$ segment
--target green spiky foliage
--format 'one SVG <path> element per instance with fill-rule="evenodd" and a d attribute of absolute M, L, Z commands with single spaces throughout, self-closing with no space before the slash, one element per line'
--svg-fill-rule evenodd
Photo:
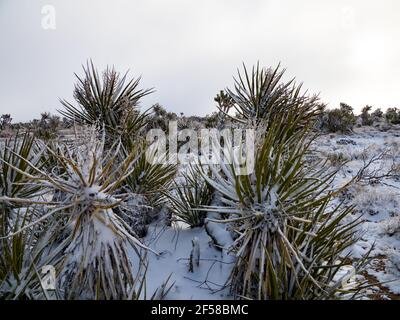
<path fill-rule="evenodd" d="M 151 119 L 148 112 L 141 113 L 138 108 L 139 100 L 153 91 L 139 89 L 140 78 L 127 81 L 126 74 L 122 77 L 113 69 L 106 69 L 101 80 L 92 62 L 84 69 L 85 77 L 81 78 L 77 76 L 78 80 L 74 95 L 79 107 L 75 107 L 63 99 L 62 103 L 65 109 L 60 111 L 66 118 L 81 125 L 89 124 L 96 125 L 98 129 L 106 130 L 106 149 L 118 141 L 122 143 L 117 152 L 116 161 L 124 161 L 129 154 L 135 154 L 138 158 L 133 169 L 123 182 L 124 192 L 130 192 L 136 194 L 137 201 L 133 203 L 135 207 L 142 210 L 143 215 L 125 215 L 117 209 L 117 211 L 132 227 L 139 226 L 142 230 L 150 218 L 147 214 L 149 209 L 159 207 L 165 200 L 162 191 L 168 187 L 176 171 L 176 166 L 152 164 L 147 160 L 145 151 L 148 147 L 143 134 L 148 128 L 147 124 Z"/>
<path fill-rule="evenodd" d="M 199 210 L 201 207 L 210 205 L 214 192 L 213 188 L 202 178 L 200 169 L 190 165 L 188 172 L 182 173 L 182 181 L 174 181 L 173 189 L 168 194 L 168 205 L 172 213 L 172 220 L 182 221 L 189 225 L 191 228 L 203 226 L 206 215 L 204 211 Z"/>
<path fill-rule="evenodd" d="M 389 123 L 394 124 L 400 124 L 400 110 L 399 110 L 396 108 L 388 108 L 385 114 L 386 121 Z"/>
<path fill-rule="evenodd" d="M 230 249 L 237 255 L 237 261 L 230 277 L 232 289 L 237 298 L 264 299 L 316 299 L 333 298 L 341 288 L 341 279 L 337 279 L 339 270 L 346 263 L 346 255 L 342 256 L 345 249 L 350 247 L 355 241 L 355 231 L 358 221 L 345 222 L 353 208 L 344 208 L 340 205 L 333 206 L 331 202 L 334 192 L 328 188 L 335 173 L 326 173 L 328 168 L 315 169 L 307 164 L 305 156 L 309 150 L 312 139 L 308 134 L 311 124 L 299 130 L 301 118 L 294 111 L 276 118 L 260 138 L 255 154 L 254 171 L 247 175 L 237 171 L 234 165 L 222 163 L 220 169 L 212 166 L 212 178 L 202 174 L 208 183 L 220 193 L 223 206 L 213 206 L 208 210 L 229 214 L 229 219 L 212 221 L 220 223 L 228 223 L 237 236 Z"/>
<path fill-rule="evenodd" d="M 105 151 L 105 133 L 99 142 L 96 132 L 91 132 L 90 139 L 81 142 L 77 139 L 74 146 L 61 145 L 58 154 L 47 148 L 64 170 L 63 174 L 53 171 L 46 172 L 21 157 L 34 171 L 34 175 L 23 174 L 31 181 L 53 193 L 59 193 L 55 201 L 42 202 L 41 215 L 28 224 L 7 236 L 13 237 L 48 219 L 57 223 L 58 228 L 52 234 L 64 234 L 52 242 L 48 254 L 53 257 L 52 262 L 57 268 L 59 287 L 63 298 L 70 299 L 131 299 L 139 297 L 138 289 L 141 285 L 143 277 L 141 269 L 133 270 L 128 257 L 128 249 L 133 248 L 140 261 L 144 258 L 140 251 L 147 249 L 119 216 L 114 212 L 117 207 L 119 211 L 127 212 L 135 209 L 127 205 L 132 195 L 119 191 L 125 180 L 132 172 L 137 159 L 133 153 L 128 155 L 123 162 L 116 161 L 120 144 L 115 145 Z M 19 202 L 17 198 L 4 198 L 0 200 L 11 202 Z M 34 200 L 25 199 L 26 204 L 35 204 Z"/>
<path fill-rule="evenodd" d="M 17 134 L 12 138 L 7 139 L 4 143 L 0 157 L 0 196 L 4 199 L 8 197 L 13 198 L 17 198 L 21 200 L 28 199 L 38 195 L 40 187 L 36 185 L 27 179 L 27 176 L 34 174 L 34 170 L 29 166 L 28 162 L 40 167 L 41 163 L 41 153 L 34 137 L 27 133 L 23 134 L 24 135 Z M 5 222 L 7 222 L 14 209 L 20 207 L 19 202 L 10 203 L 6 201 L 2 201 L 1 215 L 5 215 Z M 22 160 L 27 158 L 27 161 Z"/>
<path fill-rule="evenodd" d="M 103 73 L 101 78 L 98 72 L 95 68 L 92 62 L 82 69 L 84 69 L 84 77 L 80 77 L 76 75 L 78 82 L 75 87 L 74 97 L 79 106 L 75 106 L 65 100 L 60 100 L 65 110 L 58 110 L 62 115 L 73 123 L 83 125 L 98 125 L 100 129 L 105 128 L 108 140 L 113 141 L 122 137 L 123 141 L 138 136 L 144 127 L 148 119 L 148 112 L 141 113 L 138 109 L 141 98 L 153 92 L 151 89 L 139 89 L 140 77 L 136 79 L 127 80 L 127 74 L 122 76 L 113 69 L 107 68 Z"/>
<path fill-rule="evenodd" d="M 169 189 L 176 174 L 177 170 L 177 164 L 168 164 L 166 160 L 165 163 L 155 163 L 154 160 L 156 149 L 152 146 L 145 142 L 144 142 L 136 149 L 140 150 L 140 154 L 138 151 L 138 159 L 130 176 L 125 180 L 125 184 L 131 192 L 144 196 L 152 207 L 157 207 L 163 205 L 166 200 L 164 195 L 165 191 Z M 122 152 L 125 158 L 126 151 Z"/>
<path fill-rule="evenodd" d="M 42 239 L 46 238 L 48 228 L 42 225 L 38 226 L 33 229 L 8 237 L 9 234 L 14 232 L 28 224 L 30 220 L 39 215 L 35 207 L 41 203 L 40 198 L 44 190 L 31 179 L 37 172 L 30 165 L 41 167 L 42 151 L 34 137 L 28 134 L 17 134 L 12 138 L 8 139 L 4 143 L 0 157 L 0 284 L 0 298 L 9 299 L 31 299 L 46 298 L 46 293 L 40 285 L 40 269 L 44 262 L 42 255 L 45 245 Z M 25 201 L 32 202 L 27 205 Z"/>
<path fill-rule="evenodd" d="M 51 228 L 41 224 L 34 227 L 33 229 L 18 233 L 17 231 L 30 223 L 32 218 L 37 216 L 32 207 L 17 209 L 13 221 L 5 221 L 6 216 L 2 214 L 0 224 L 2 228 L 0 234 L 1 241 L 0 268 L 0 299 L 46 299 L 55 298 L 54 293 L 47 292 L 42 286 L 41 282 L 44 276 L 41 272 L 43 266 L 47 265 L 48 259 L 44 253 L 47 245 L 51 237 Z M 7 231 L 3 226 L 12 223 L 12 228 Z M 8 236 L 10 232 L 15 234 Z"/>
<path fill-rule="evenodd" d="M 230 98 L 230 108 L 236 111 L 237 115 L 233 119 L 246 124 L 250 123 L 255 124 L 262 122 L 268 127 L 274 122 L 277 116 L 287 115 L 289 111 L 297 110 L 296 117 L 300 117 L 299 125 L 302 126 L 315 119 L 321 112 L 323 106 L 319 101 L 318 96 L 310 96 L 301 92 L 302 85 L 297 85 L 294 81 L 294 79 L 284 83 L 282 79 L 286 69 L 281 70 L 279 65 L 274 69 L 260 67 L 258 63 L 250 70 L 243 64 L 243 71 L 238 70 L 238 75 L 235 79 L 234 90 L 227 89 L 226 92 Z M 232 118 L 223 108 L 219 107 L 219 111 Z"/>

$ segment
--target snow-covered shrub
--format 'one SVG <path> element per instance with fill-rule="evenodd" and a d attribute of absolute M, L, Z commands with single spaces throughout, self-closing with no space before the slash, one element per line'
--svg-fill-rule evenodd
<path fill-rule="evenodd" d="M 76 107 L 64 99 L 61 102 L 66 110 L 58 110 L 64 117 L 74 123 L 82 125 L 97 125 L 100 129 L 105 128 L 107 141 L 107 144 L 112 144 L 114 140 L 122 138 L 124 145 L 130 142 L 132 138 L 136 138 L 145 127 L 148 117 L 148 112 L 141 113 L 138 109 L 139 100 L 153 91 L 150 89 L 139 89 L 140 78 L 134 79 L 127 81 L 126 74 L 122 76 L 113 69 L 108 68 L 102 73 L 102 80 L 92 62 L 84 70 L 84 78 L 77 77 L 78 82 L 75 86 L 74 97 L 79 106 Z"/>
<path fill-rule="evenodd" d="M 135 153 L 137 156 L 137 160 L 131 173 L 125 180 L 124 183 L 131 193 L 140 194 L 147 204 L 153 208 L 159 207 L 166 203 L 165 190 L 170 188 L 177 171 L 177 165 L 171 164 L 152 163 L 152 159 L 156 156 L 156 148 L 153 148 L 144 142 L 137 142 L 134 148 L 126 150 L 122 150 L 121 159 L 124 159 L 127 155 L 128 150 Z"/>
<path fill-rule="evenodd" d="M 373 124 L 374 120 L 373 116 L 370 113 L 372 107 L 368 105 L 362 109 L 361 116 L 362 125 L 365 126 L 370 126 Z"/>
<path fill-rule="evenodd" d="M 49 243 L 48 255 L 53 257 L 51 263 L 56 266 L 58 283 L 63 298 L 74 299 L 130 299 L 138 297 L 137 289 L 142 286 L 143 276 L 140 269 L 133 271 L 127 251 L 133 249 L 137 254 L 140 262 L 143 258 L 142 249 L 147 249 L 119 216 L 115 213 L 115 209 L 126 212 L 133 209 L 127 206 L 129 199 L 135 195 L 121 192 L 121 188 L 126 177 L 130 175 L 137 160 L 134 154 L 129 154 L 124 161 L 117 161 L 119 152 L 120 144 L 116 144 L 106 151 L 104 150 L 105 136 L 99 141 L 95 132 L 90 135 L 90 140 L 81 142 L 77 139 L 72 147 L 66 144 L 59 147 L 56 154 L 48 147 L 48 152 L 52 153 L 58 164 L 64 170 L 62 174 L 56 171 L 45 172 L 27 160 L 20 159 L 36 172 L 33 176 L 25 174 L 29 182 L 34 182 L 50 195 L 58 193 L 57 201 L 43 202 L 39 217 L 33 217 L 31 223 L 10 234 L 10 237 L 20 233 L 46 219 L 54 222 L 57 226 L 54 234 L 64 235 Z M 10 202 L 18 202 L 18 198 L 9 198 Z M 25 203 L 31 203 L 28 198 Z"/>
<path fill-rule="evenodd" d="M 40 186 L 33 184 L 29 178 L 36 174 L 36 170 L 31 165 L 40 167 L 42 152 L 33 137 L 27 134 L 16 136 L 5 141 L 0 156 L 0 299 L 15 299 L 19 298 L 30 299 L 44 298 L 46 293 L 42 289 L 37 271 L 43 264 L 42 255 L 46 242 L 41 241 L 48 236 L 47 232 L 48 228 L 43 225 L 37 226 L 33 229 L 17 234 L 9 236 L 13 232 L 27 225 L 31 219 L 39 214 L 34 206 L 30 206 L 26 203 L 34 200 L 42 191 Z"/>
<path fill-rule="evenodd" d="M 59 116 L 53 115 L 47 112 L 45 112 L 41 114 L 41 118 L 37 123 L 33 131 L 35 136 L 36 137 L 42 140 L 47 141 L 54 139 L 57 137 L 58 131 L 61 125 L 61 121 Z"/>
<path fill-rule="evenodd" d="M 43 266 L 47 265 L 48 260 L 46 254 L 44 254 L 48 241 L 51 237 L 51 227 L 41 224 L 36 225 L 34 228 L 15 234 L 10 235 L 9 233 L 25 227 L 36 213 L 33 207 L 24 208 L 14 209 L 14 218 L 7 221 L 3 210 L 1 213 L 0 220 L 0 299 L 42 299 L 49 298 L 49 293 L 42 287 L 41 282 L 43 275 L 39 274 Z M 6 231 L 10 225 L 10 231 Z"/>
<path fill-rule="evenodd" d="M 235 90 L 226 89 L 226 93 L 230 96 L 230 109 L 235 110 L 237 115 L 233 119 L 244 124 L 257 124 L 262 122 L 267 129 L 274 122 L 276 117 L 287 116 L 291 110 L 297 110 L 296 117 L 299 117 L 299 126 L 307 125 L 310 120 L 314 120 L 321 114 L 323 107 L 319 100 L 318 96 L 314 95 L 310 96 L 301 92 L 301 84 L 297 85 L 293 79 L 287 82 L 283 82 L 283 77 L 286 69 L 280 70 L 280 64 L 275 69 L 260 67 L 258 64 L 249 72 L 245 65 L 243 67 L 243 72 L 238 71 L 238 75 L 235 81 Z M 220 111 L 231 118 L 223 108 L 219 107 Z"/>
<path fill-rule="evenodd" d="M 394 124 L 400 124 L 400 110 L 399 110 L 396 108 L 388 108 L 385 114 L 386 121 L 389 123 Z"/>
<path fill-rule="evenodd" d="M 356 206 L 356 210 L 362 213 L 366 213 L 371 215 L 384 214 L 392 214 L 397 211 L 395 210 L 400 204 L 397 193 L 390 190 L 386 190 L 383 192 L 372 186 L 366 185 L 368 186 L 355 186 L 354 190 L 355 196 L 353 202 Z"/>
<path fill-rule="evenodd" d="M 321 128 L 330 132 L 337 132 L 348 133 L 352 131 L 354 126 L 356 122 L 356 118 L 353 112 L 352 107 L 344 103 L 341 103 L 338 109 L 327 110 L 324 115 L 322 124 Z"/>
<path fill-rule="evenodd" d="M 371 115 L 375 121 L 378 120 L 382 119 L 384 114 L 383 115 L 383 111 L 379 108 L 378 108 L 372 112 Z"/>
<path fill-rule="evenodd" d="M 79 78 L 73 95 L 79 106 L 75 107 L 65 100 L 61 101 L 65 109 L 59 111 L 69 120 L 81 125 L 91 125 L 105 131 L 106 140 L 105 149 L 107 150 L 113 145 L 121 141 L 120 147 L 117 151 L 115 162 L 123 162 L 133 154 L 137 158 L 129 175 L 124 178 L 123 185 L 124 192 L 136 193 L 136 201 L 130 203 L 136 209 L 126 215 L 117 209 L 117 213 L 133 228 L 143 237 L 146 232 L 146 225 L 152 218 L 150 214 L 166 201 L 162 192 L 169 187 L 176 172 L 176 165 L 170 165 L 152 164 L 148 161 L 146 151 L 149 147 L 145 140 L 144 135 L 149 126 L 154 118 L 150 117 L 148 112 L 141 113 L 138 108 L 139 103 L 141 98 L 151 93 L 152 90 L 138 89 L 140 78 L 127 81 L 126 74 L 122 77 L 113 69 L 106 69 L 101 78 L 91 62 L 84 70 L 85 78 Z M 162 115 L 165 110 L 159 106 L 155 106 L 156 115 Z"/>
<path fill-rule="evenodd" d="M 227 170 L 231 174 L 225 175 L 217 169 L 213 167 L 213 179 L 204 176 L 210 184 L 222 194 L 221 200 L 226 206 L 212 208 L 218 212 L 231 213 L 230 219 L 225 220 L 239 236 L 230 249 L 237 255 L 238 259 L 231 276 L 231 283 L 236 296 L 259 299 L 311 299 L 332 297 L 340 286 L 333 278 L 343 263 L 340 254 L 353 243 L 355 222 L 341 224 L 342 220 L 350 213 L 350 209 L 342 209 L 339 205 L 328 210 L 332 195 L 325 193 L 329 185 L 331 176 L 307 167 L 304 161 L 304 155 L 307 151 L 308 145 L 304 138 L 293 137 L 286 141 L 276 141 L 277 137 L 287 134 L 294 127 L 285 121 L 276 124 L 267 131 L 263 145 L 257 152 L 254 174 L 235 177 L 234 167 L 226 167 L 223 171 Z"/>
<path fill-rule="evenodd" d="M 0 130 L 5 130 L 6 128 L 7 127 L 11 125 L 12 121 L 11 115 L 9 114 L 2 114 L 0 117 Z"/>
<path fill-rule="evenodd" d="M 327 159 L 330 163 L 331 165 L 335 167 L 339 167 L 341 166 L 350 160 L 350 158 L 342 152 L 332 152 L 327 155 Z"/>
<path fill-rule="evenodd" d="M 172 213 L 172 220 L 177 220 L 185 222 L 192 228 L 196 227 L 203 226 L 206 212 L 202 211 L 201 208 L 210 204 L 213 196 L 213 190 L 202 177 L 200 171 L 201 169 L 191 166 L 187 173 L 182 173 L 182 181 L 175 181 L 173 189 L 168 194 L 168 205 Z"/>
<path fill-rule="evenodd" d="M 21 207 L 25 200 L 34 197 L 40 189 L 40 187 L 29 182 L 28 177 L 35 174 L 37 172 L 28 164 L 30 163 L 35 166 L 41 166 L 42 152 L 36 143 L 35 138 L 28 134 L 17 135 L 12 138 L 7 139 L 4 143 L 0 156 L 0 195 L 1 199 L 0 203 L 3 209 L 2 213 L 8 220 L 14 209 Z M 5 200 L 9 198 L 19 199 L 19 201 L 12 203 Z"/>

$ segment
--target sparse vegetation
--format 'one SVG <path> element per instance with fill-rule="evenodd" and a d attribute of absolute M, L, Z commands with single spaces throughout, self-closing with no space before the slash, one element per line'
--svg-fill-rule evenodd
<path fill-rule="evenodd" d="M 374 120 L 373 116 L 370 113 L 370 112 L 372 109 L 372 107 L 367 105 L 367 106 L 364 107 L 361 112 L 361 117 L 362 125 L 366 126 L 370 126 L 373 124 Z"/>
<path fill-rule="evenodd" d="M 326 130 L 329 132 L 337 132 L 348 133 L 352 131 L 356 121 L 356 118 L 353 112 L 353 108 L 345 103 L 341 103 L 338 109 L 327 110 L 323 118 L 322 129 Z"/>
<path fill-rule="evenodd" d="M 207 117 L 176 115 L 157 103 L 143 113 L 139 107 L 141 99 L 153 90 L 139 88 L 140 78 L 130 80 L 109 67 L 100 75 L 92 63 L 88 63 L 74 90 L 75 105 L 62 99 L 61 117 L 47 113 L 30 123 L 13 124 L 11 115 L 0 116 L 0 127 L 3 138 L 0 143 L 0 299 L 146 299 L 147 272 L 157 263 L 158 269 L 180 240 L 188 242 L 188 269 L 194 274 L 203 268 L 205 261 L 212 260 L 205 281 L 208 290 L 220 291 L 237 299 L 321 299 L 354 298 L 364 289 L 364 280 L 358 278 L 351 285 L 344 280 L 343 268 L 351 266 L 358 275 L 363 271 L 370 248 L 353 257 L 350 250 L 360 239 L 357 233 L 359 224 L 366 222 L 355 217 L 355 213 L 377 215 L 364 208 L 381 196 L 364 197 L 354 191 L 381 185 L 391 187 L 400 180 L 396 141 L 387 140 L 392 153 L 382 152 L 372 158 L 358 139 L 345 137 L 336 140 L 335 132 L 350 134 L 355 130 L 356 117 L 351 106 L 341 103 L 338 109 L 328 110 L 317 96 L 302 93 L 302 85 L 283 81 L 284 68 L 263 68 L 258 65 L 238 71 L 233 88 L 220 91 L 214 99 L 218 110 Z M 219 164 L 198 163 L 186 166 L 169 162 L 152 164 L 159 141 L 146 141 L 146 133 L 154 127 L 167 131 L 171 120 L 177 121 L 179 131 L 189 128 L 255 129 L 254 170 L 248 172 L 227 160 L 241 159 L 249 153 L 244 144 L 233 145 L 230 140 L 220 137 L 219 142 L 225 149 Z M 154 249 L 154 243 L 166 229 L 175 231 L 186 227 L 184 240 L 177 235 L 162 253 Z M 370 126 L 383 119 L 383 111 L 365 105 L 360 116 L 362 126 Z M 56 290 L 47 290 L 42 287 L 41 267 L 53 265 L 57 275 Z M 225 268 L 226 283 L 220 287 L 208 280 L 214 264 Z M 150 298 L 163 299 L 169 292 L 167 276 Z M 400 124 L 400 111 L 390 107 L 384 116 L 389 124 Z M 323 138 L 329 149 L 318 152 L 318 129 L 332 133 Z M 216 250 L 211 256 L 229 256 L 229 262 L 204 258 L 204 250 Z M 389 212 L 396 225 L 386 233 L 398 233 L 398 218 L 395 211 Z M 386 197 L 396 205 L 394 193 Z M 343 185 L 332 185 L 337 176 Z M 357 162 L 361 167 L 352 168 L 350 162 Z M 185 141 L 177 141 L 178 151 Z"/>
<path fill-rule="evenodd" d="M 385 114 L 386 121 L 389 123 L 394 124 L 400 124 L 400 110 L 399 110 L 396 108 L 388 108 Z"/>

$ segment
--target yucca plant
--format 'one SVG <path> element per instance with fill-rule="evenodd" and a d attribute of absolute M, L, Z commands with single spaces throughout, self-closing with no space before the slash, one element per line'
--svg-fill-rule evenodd
<path fill-rule="evenodd" d="M 2 196 L 16 197 L 25 198 L 30 197 L 37 191 L 37 187 L 23 183 L 27 181 L 26 174 L 31 174 L 34 170 L 24 161 L 20 158 L 26 159 L 38 166 L 40 161 L 41 153 L 38 149 L 38 146 L 35 138 L 28 133 L 23 134 L 17 134 L 12 138 L 5 140 L 0 156 L 1 160 L 0 175 L 0 192 Z"/>
<path fill-rule="evenodd" d="M 6 227 L 9 223 L 13 226 L 13 221 L 10 220 L 14 210 L 22 206 L 24 199 L 28 199 L 39 196 L 40 186 L 34 184 L 27 178 L 36 172 L 29 166 L 28 162 L 38 167 L 41 167 L 41 159 L 42 153 L 34 137 L 27 133 L 21 135 L 17 134 L 12 138 L 5 140 L 0 156 L 0 197 L 4 200 L 1 201 L 2 207 L 1 215 L 4 215 L 4 222 Z M 8 198 L 18 199 L 20 201 L 9 202 L 5 200 Z M 4 230 L 7 231 L 8 227 Z"/>
<path fill-rule="evenodd" d="M 54 152 L 48 147 L 48 152 L 53 154 L 60 167 L 64 168 L 64 173 L 60 175 L 56 171 L 45 172 L 26 159 L 19 157 L 22 161 L 27 163 L 29 167 L 35 171 L 34 175 L 23 174 L 31 181 L 43 188 L 59 194 L 56 201 L 43 202 L 42 215 L 16 232 L 9 234 L 11 237 L 24 231 L 47 219 L 51 219 L 59 222 L 57 233 L 65 235 L 53 243 L 50 252 L 57 270 L 60 290 L 62 297 L 69 299 L 130 299 L 139 297 L 137 290 L 143 276 L 140 269 L 133 273 L 127 251 L 132 247 L 137 254 L 139 261 L 143 260 L 142 249 L 147 249 L 119 216 L 114 211 L 117 207 L 119 211 L 135 210 L 126 205 L 129 200 L 130 195 L 119 191 L 125 179 L 130 175 L 137 160 L 133 154 L 129 154 L 123 162 L 116 162 L 120 144 L 115 144 L 108 151 L 104 151 L 105 133 L 99 141 L 96 132 L 92 131 L 89 140 L 80 144 L 77 139 L 75 147 L 64 145 L 59 147 L 59 153 Z M 8 202 L 19 201 L 14 198 L 6 198 Z M 35 203 L 27 198 L 26 203 Z"/>
<path fill-rule="evenodd" d="M 137 136 L 145 126 L 148 119 L 148 111 L 141 113 L 138 108 L 141 98 L 153 92 L 152 89 L 139 89 L 140 78 L 134 79 L 127 81 L 127 74 L 122 76 L 113 69 L 108 68 L 103 72 L 102 79 L 92 62 L 83 68 L 85 76 L 82 78 L 76 75 L 78 82 L 75 87 L 74 97 L 79 106 L 75 106 L 65 100 L 60 101 L 66 110 L 58 110 L 62 115 L 73 123 L 83 125 L 96 125 L 101 129 L 104 127 L 106 131 L 106 138 L 112 141 L 122 137 L 123 140 Z"/>
<path fill-rule="evenodd" d="M 204 179 L 220 193 L 222 205 L 209 207 L 208 211 L 214 211 L 229 215 L 228 219 L 211 221 L 219 223 L 229 223 L 232 230 L 238 236 L 229 250 L 236 254 L 237 260 L 230 277 L 232 289 L 237 298 L 266 299 L 314 299 L 333 298 L 341 288 L 341 280 L 336 278 L 339 270 L 346 263 L 346 256 L 342 257 L 343 251 L 354 243 L 357 221 L 344 222 L 353 209 L 332 206 L 331 201 L 334 193 L 329 187 L 335 172 L 327 173 L 326 167 L 318 170 L 309 166 L 305 160 L 312 138 L 308 135 L 309 125 L 299 130 L 301 118 L 297 116 L 297 109 L 281 116 L 277 115 L 263 135 L 256 151 L 254 172 L 244 175 L 226 161 L 222 161 L 220 167 L 212 167 L 212 178 L 203 173 Z"/>
<path fill-rule="evenodd" d="M 18 134 L 4 142 L 0 159 L 1 164 L 0 171 L 0 297 L 7 299 L 28 298 L 46 298 L 47 294 L 40 284 L 40 269 L 45 261 L 41 257 L 46 244 L 41 239 L 48 238 L 47 229 L 42 223 L 36 227 L 14 235 L 9 236 L 41 214 L 35 208 L 41 203 L 40 197 L 44 196 L 45 190 L 30 179 L 37 173 L 33 167 L 42 168 L 43 151 L 38 144 L 34 137 L 26 133 L 22 135 Z"/>
<path fill-rule="evenodd" d="M 105 149 L 107 149 L 118 141 L 122 141 L 115 160 L 117 162 L 124 161 L 130 154 L 134 154 L 137 159 L 129 175 L 124 179 L 123 184 L 119 191 L 127 192 L 135 194 L 134 200 L 130 201 L 129 206 L 136 208 L 127 213 L 118 209 L 114 210 L 143 237 L 146 231 L 146 225 L 151 219 L 149 212 L 166 201 L 162 191 L 167 188 L 175 174 L 177 168 L 172 165 L 151 164 L 148 160 L 145 152 L 148 147 L 143 134 L 146 130 L 148 122 L 150 119 L 148 111 L 141 113 L 138 108 L 140 99 L 151 93 L 152 89 L 146 90 L 138 89 L 140 78 L 127 81 L 126 74 L 122 77 L 113 69 L 106 69 L 101 80 L 92 62 L 84 69 L 85 75 L 84 79 L 77 76 L 78 82 L 75 88 L 74 96 L 79 105 L 77 108 L 63 99 L 62 103 L 65 109 L 60 111 L 66 118 L 80 125 L 93 125 L 105 131 L 106 141 Z"/>
<path fill-rule="evenodd" d="M 201 174 L 200 169 L 194 166 L 190 166 L 187 172 L 183 172 L 181 181 L 175 181 L 172 190 L 167 194 L 168 198 L 168 205 L 172 213 L 172 220 L 182 221 L 189 225 L 191 228 L 203 226 L 206 215 L 204 211 L 198 209 L 204 206 L 208 206 L 211 202 L 214 194 L 213 189 L 202 177 Z"/>
<path fill-rule="evenodd" d="M 130 192 L 144 196 L 151 207 L 158 207 L 164 204 L 166 200 L 164 193 L 170 188 L 177 171 L 177 164 L 169 164 L 164 157 L 166 163 L 160 163 L 161 161 L 155 162 L 154 159 L 156 155 L 156 148 L 152 145 L 144 141 L 136 144 L 136 151 L 138 158 L 134 166 L 134 170 L 132 172 L 126 179 L 124 183 L 129 188 Z M 124 149 L 121 154 L 122 159 L 125 157 L 128 151 Z"/>
<path fill-rule="evenodd" d="M 1 242 L 0 267 L 0 299 L 54 299 L 58 295 L 50 294 L 42 285 L 42 267 L 46 265 L 49 261 L 48 257 L 44 254 L 46 248 L 52 236 L 51 235 L 52 228 L 40 223 L 33 228 L 19 233 L 17 231 L 29 223 L 36 215 L 32 207 L 17 209 L 12 223 L 12 229 L 5 227 L 11 223 L 6 220 L 6 216 L 2 214 L 0 224 L 1 228 L 0 233 Z M 13 235 L 9 236 L 10 232 Z"/>
<path fill-rule="evenodd" d="M 316 95 L 311 96 L 301 92 L 302 85 L 297 85 L 293 79 L 287 82 L 281 81 L 286 69 L 281 70 L 279 65 L 274 69 L 261 67 L 258 62 L 257 65 L 252 67 L 251 72 L 243 63 L 243 71 L 238 70 L 237 78 L 234 79 L 234 90 L 227 89 L 226 92 L 230 99 L 230 109 L 236 110 L 237 116 L 231 116 L 224 108 L 218 107 L 221 112 L 237 121 L 246 124 L 258 124 L 262 121 L 268 128 L 274 121 L 277 116 L 287 115 L 289 111 L 297 110 L 296 117 L 300 117 L 299 125 L 301 126 L 317 118 L 323 107 Z"/>

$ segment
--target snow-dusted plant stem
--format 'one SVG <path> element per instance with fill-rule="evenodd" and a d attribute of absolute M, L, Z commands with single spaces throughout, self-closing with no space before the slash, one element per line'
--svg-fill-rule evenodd
<path fill-rule="evenodd" d="M 60 217 L 59 232 L 65 234 L 62 241 L 55 242 L 51 248 L 50 255 L 54 255 L 54 261 L 57 271 L 58 286 L 63 298 L 70 299 L 130 299 L 138 297 L 137 289 L 143 285 L 143 277 L 139 270 L 133 271 L 128 258 L 128 249 L 133 248 L 142 262 L 141 249 L 147 249 L 119 216 L 114 213 L 115 207 L 120 211 L 126 210 L 126 204 L 132 194 L 121 190 L 122 183 L 131 173 L 134 168 L 136 158 L 131 153 L 122 161 L 117 161 L 119 152 L 120 144 L 116 144 L 104 152 L 105 135 L 99 141 L 94 130 L 83 143 L 77 140 L 74 146 L 60 145 L 56 154 L 51 148 L 46 149 L 57 161 L 58 166 L 62 170 L 54 170 L 57 174 L 43 171 L 25 159 L 28 164 L 33 167 L 36 172 L 28 178 L 57 196 L 54 201 L 48 203 L 42 216 L 18 231 L 18 233 L 46 219 L 53 221 Z"/>
<path fill-rule="evenodd" d="M 224 220 L 213 220 L 213 222 L 228 223 L 237 236 L 230 250 L 236 254 L 237 261 L 231 275 L 231 283 L 234 294 L 238 298 L 269 299 L 311 299 L 332 297 L 340 287 L 340 281 L 334 281 L 335 275 L 344 263 L 344 259 L 340 256 L 344 249 L 350 246 L 354 240 L 354 228 L 357 222 L 343 223 L 343 219 L 351 212 L 351 208 L 330 207 L 332 192 L 328 189 L 333 173 L 325 173 L 326 168 L 316 170 L 307 164 L 304 157 L 308 152 L 311 139 L 307 135 L 309 128 L 299 125 L 300 120 L 293 111 L 280 119 L 277 115 L 273 122 L 260 138 L 256 153 L 254 172 L 248 175 L 238 175 L 233 166 L 222 163 L 220 167 L 212 167 L 213 176 L 203 175 L 210 185 L 220 193 L 222 206 L 208 208 L 230 217 Z"/>

